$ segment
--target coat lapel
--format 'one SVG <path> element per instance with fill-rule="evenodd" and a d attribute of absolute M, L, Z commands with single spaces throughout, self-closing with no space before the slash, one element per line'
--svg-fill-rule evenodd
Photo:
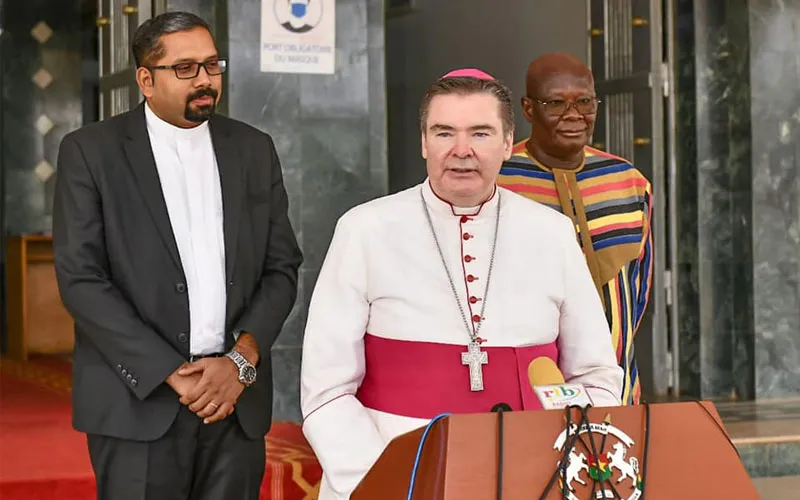
<path fill-rule="evenodd" d="M 223 208 L 223 225 L 225 249 L 226 275 L 229 282 L 232 277 L 237 250 L 238 232 L 243 200 L 244 186 L 244 178 L 240 156 L 229 130 L 224 121 L 212 118 L 209 125 L 220 177 Z"/>
<path fill-rule="evenodd" d="M 183 270 L 165 201 L 147 130 L 143 103 L 130 112 L 126 140 L 124 146 L 125 153 L 147 207 L 172 259 L 179 269 Z"/>

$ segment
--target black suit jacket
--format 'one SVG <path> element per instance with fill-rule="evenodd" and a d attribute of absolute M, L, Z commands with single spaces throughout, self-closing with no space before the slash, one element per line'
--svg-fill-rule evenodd
<path fill-rule="evenodd" d="M 173 422 L 180 405 L 177 394 L 163 381 L 189 357 L 189 306 L 185 279 L 151 148 L 142 104 L 133 110 L 68 134 L 60 145 L 53 211 L 53 238 L 58 285 L 63 302 L 75 321 L 75 346 L 73 358 L 73 424 L 78 431 L 135 440 L 153 440 L 164 434 Z M 272 376 L 270 350 L 296 300 L 298 269 L 303 259 L 287 214 L 288 203 L 279 160 L 271 137 L 243 123 L 217 115 L 208 122 L 219 169 L 223 206 L 227 293 L 226 318 L 226 349 L 234 345 L 234 332 L 247 331 L 256 337 L 260 352 L 257 382 L 243 391 L 235 413 L 248 437 L 261 439 L 271 426 Z"/>

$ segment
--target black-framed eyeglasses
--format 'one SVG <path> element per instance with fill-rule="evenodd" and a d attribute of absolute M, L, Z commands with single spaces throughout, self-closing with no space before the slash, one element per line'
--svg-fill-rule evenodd
<path fill-rule="evenodd" d="M 209 76 L 223 74 L 227 68 L 227 61 L 223 59 L 217 59 L 204 62 L 185 62 L 164 66 L 148 66 L 148 69 L 154 70 L 158 69 L 163 70 L 173 70 L 178 79 L 191 79 L 196 78 L 199 74 L 200 68 L 203 67 Z"/>
<path fill-rule="evenodd" d="M 561 116 L 567 112 L 570 107 L 574 106 L 577 112 L 583 115 L 592 114 L 596 112 L 599 105 L 602 101 L 596 97 L 584 97 L 573 101 L 568 101 L 559 99 L 547 100 L 543 100 L 535 99 L 535 101 L 542 105 L 545 112 L 550 115 Z"/>

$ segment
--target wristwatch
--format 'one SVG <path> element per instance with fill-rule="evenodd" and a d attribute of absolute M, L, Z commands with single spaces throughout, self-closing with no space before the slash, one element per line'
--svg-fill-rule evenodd
<path fill-rule="evenodd" d="M 245 357 L 235 350 L 232 350 L 225 355 L 235 363 L 239 371 L 238 379 L 245 387 L 249 387 L 256 381 L 257 371 L 254 365 L 248 362 Z"/>

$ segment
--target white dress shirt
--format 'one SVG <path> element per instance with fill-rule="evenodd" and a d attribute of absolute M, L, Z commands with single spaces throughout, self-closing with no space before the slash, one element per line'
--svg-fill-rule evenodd
<path fill-rule="evenodd" d="M 146 104 L 145 109 L 147 128 L 163 193 L 185 276 L 190 310 L 190 355 L 199 355 L 224 351 L 226 302 L 225 269 L 225 257 L 221 187 L 216 158 L 207 121 L 191 129 L 178 128 L 161 119 Z"/>

